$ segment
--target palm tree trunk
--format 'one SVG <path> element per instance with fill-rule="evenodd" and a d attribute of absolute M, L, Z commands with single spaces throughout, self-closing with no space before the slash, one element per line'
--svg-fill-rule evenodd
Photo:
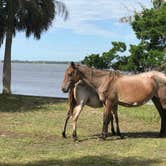
<path fill-rule="evenodd" d="M 8 5 L 8 14 L 7 27 L 6 36 L 5 53 L 4 57 L 3 72 L 3 94 L 11 94 L 11 52 L 12 40 L 12 36 L 14 23 L 13 6 L 13 0 L 9 0 L 7 1 Z"/>
<path fill-rule="evenodd" d="M 12 37 L 12 32 L 9 31 L 11 30 L 8 30 L 6 36 L 5 52 L 4 60 L 3 69 L 3 94 L 11 94 L 11 53 Z"/>

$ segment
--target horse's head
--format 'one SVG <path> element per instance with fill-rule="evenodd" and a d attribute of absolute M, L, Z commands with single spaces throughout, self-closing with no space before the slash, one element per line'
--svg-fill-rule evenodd
<path fill-rule="evenodd" d="M 77 68 L 77 67 L 74 62 L 71 62 L 70 66 L 67 68 L 64 74 L 64 79 L 62 83 L 62 87 L 61 88 L 63 92 L 67 93 L 69 89 L 73 87 L 75 83 L 79 81 L 81 79 L 81 75 Z"/>

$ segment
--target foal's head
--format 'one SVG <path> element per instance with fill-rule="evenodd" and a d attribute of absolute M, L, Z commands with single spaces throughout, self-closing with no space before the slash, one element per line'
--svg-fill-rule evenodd
<path fill-rule="evenodd" d="M 64 79 L 62 83 L 62 91 L 66 93 L 66 91 L 67 93 L 69 89 L 73 87 L 75 83 L 79 81 L 81 78 L 81 74 L 78 70 L 75 64 L 73 63 L 75 62 L 71 62 L 70 66 L 67 68 L 64 74 Z"/>

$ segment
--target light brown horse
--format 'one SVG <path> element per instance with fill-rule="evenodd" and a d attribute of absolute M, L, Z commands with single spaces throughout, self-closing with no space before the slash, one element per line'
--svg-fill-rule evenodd
<path fill-rule="evenodd" d="M 101 101 L 103 101 L 105 108 L 103 119 L 102 137 L 105 138 L 108 130 L 108 125 L 110 121 L 109 117 L 111 110 L 113 114 L 117 115 L 118 104 L 125 106 L 139 106 L 145 103 L 149 100 L 152 99 L 156 106 L 160 114 L 161 118 L 161 126 L 160 135 L 162 136 L 166 134 L 165 124 L 166 118 L 165 116 L 159 107 L 162 107 L 161 103 L 160 103 L 158 94 L 159 88 L 161 84 L 166 85 L 166 76 L 162 73 L 156 71 L 146 72 L 141 74 L 133 75 L 122 75 L 115 71 L 107 71 L 99 70 L 80 65 L 76 65 L 72 62 L 71 65 L 67 68 L 62 86 L 62 90 L 65 91 L 70 88 L 71 84 L 78 82 L 79 80 L 83 80 L 94 87 L 98 94 Z M 115 116 L 115 120 L 116 120 L 118 125 L 118 116 Z M 118 131 L 120 135 L 120 130 Z"/>

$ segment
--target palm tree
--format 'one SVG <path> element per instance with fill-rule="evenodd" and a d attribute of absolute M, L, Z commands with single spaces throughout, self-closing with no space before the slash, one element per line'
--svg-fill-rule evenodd
<path fill-rule="evenodd" d="M 59 13 L 66 19 L 68 15 L 68 12 L 65 5 L 61 2 L 52 0 L 0 0 L 0 46 L 2 45 L 4 40 L 6 40 L 5 43 L 4 63 L 3 68 L 3 94 L 10 94 L 11 92 L 11 52 L 12 40 L 16 33 L 16 32 L 20 31 L 24 31 L 26 35 L 26 37 L 33 35 L 36 39 L 40 39 L 42 32 L 47 31 L 50 26 L 51 25 L 56 14 Z"/>

